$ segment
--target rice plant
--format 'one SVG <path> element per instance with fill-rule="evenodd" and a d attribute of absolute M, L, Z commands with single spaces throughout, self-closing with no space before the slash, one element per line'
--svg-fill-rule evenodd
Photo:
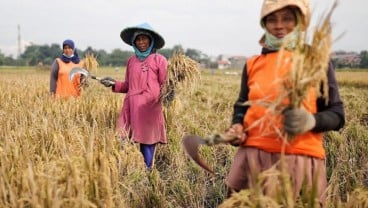
<path fill-rule="evenodd" d="M 230 124 L 233 103 L 237 99 L 241 76 L 226 76 L 224 71 L 218 70 L 213 74 L 201 69 L 201 81 L 193 92 L 178 91 L 181 106 L 170 118 L 168 125 L 168 144 L 158 146 L 155 159 L 155 169 L 151 172 L 146 171 L 138 145 L 129 141 L 122 141 L 115 131 L 115 125 L 124 95 L 115 94 L 96 82 L 91 82 L 89 87 L 83 90 L 81 98 L 65 100 L 54 100 L 49 95 L 49 72 L 30 68 L 0 68 L 0 207 L 174 207 L 238 207 L 227 204 L 224 180 L 232 161 L 236 148 L 228 145 L 205 146 L 201 147 L 201 155 L 215 171 L 215 176 L 210 175 L 190 160 L 182 149 L 181 138 L 188 134 L 196 134 L 203 137 L 224 131 Z M 355 73 L 337 72 L 337 78 L 340 84 L 340 92 L 346 108 L 347 124 L 341 131 L 327 134 L 324 139 L 327 152 L 327 164 L 329 185 L 327 207 L 365 207 L 367 198 L 367 175 L 368 129 L 364 119 L 368 112 L 368 106 L 364 104 L 368 98 L 367 85 L 345 85 L 368 75 L 368 72 Z M 244 190 L 234 200 L 241 200 L 245 207 L 251 207 L 256 204 L 262 206 L 276 204 L 277 200 L 272 201 L 257 190 Z M 124 79 L 124 72 L 117 72 L 112 68 L 100 68 L 96 75 L 104 74 L 117 79 Z M 304 204 L 298 205 L 300 207 L 309 207 Z"/>

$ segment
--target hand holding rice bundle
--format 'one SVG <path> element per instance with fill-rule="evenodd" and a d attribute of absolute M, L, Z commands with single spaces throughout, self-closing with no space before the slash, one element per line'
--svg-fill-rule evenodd
<path fill-rule="evenodd" d="M 295 135 L 304 133 L 314 128 L 316 124 L 316 121 L 312 113 L 308 113 L 303 104 L 304 103 L 308 102 L 308 95 L 315 93 L 317 97 L 321 97 L 327 106 L 328 102 L 328 78 L 327 76 L 329 67 L 331 44 L 332 46 L 331 22 L 330 22 L 332 13 L 338 4 L 335 2 L 331 9 L 315 29 L 312 36 L 311 44 L 308 44 L 308 32 L 299 32 L 296 40 L 290 39 L 284 41 L 280 51 L 280 58 L 286 50 L 287 51 L 291 41 L 295 41 L 295 47 L 293 50 L 292 62 L 290 71 L 286 75 L 283 81 L 282 90 L 283 92 L 280 96 L 280 101 L 283 100 L 283 96 L 287 95 L 290 103 L 286 106 L 281 103 L 278 103 L 285 117 L 284 122 L 284 132 L 285 130 L 287 140 L 293 140 Z M 298 15 L 296 19 L 302 19 Z"/>

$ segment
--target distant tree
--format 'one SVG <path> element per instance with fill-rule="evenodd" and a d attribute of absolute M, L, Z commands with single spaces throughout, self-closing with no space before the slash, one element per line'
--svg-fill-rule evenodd
<path fill-rule="evenodd" d="M 16 60 L 11 56 L 6 56 L 4 59 L 3 65 L 12 66 L 21 65 L 25 65 L 23 64 L 19 64 L 22 63 Z"/>
<path fill-rule="evenodd" d="M 59 45 L 57 44 L 52 44 L 51 46 L 45 45 L 40 46 L 38 45 L 34 45 L 28 46 L 23 54 L 22 53 L 20 58 L 24 61 L 25 64 L 30 66 L 34 66 L 40 63 L 44 64 L 51 65 L 51 64 L 55 58 L 61 55 L 62 51 Z"/>
<path fill-rule="evenodd" d="M 184 47 L 183 49 L 182 45 L 174 45 L 172 50 L 173 52 L 177 52 L 184 53 Z"/>
<path fill-rule="evenodd" d="M 216 60 L 219 61 L 223 60 L 224 56 L 221 54 L 217 56 Z"/>
<path fill-rule="evenodd" d="M 184 53 L 184 50 L 182 46 L 180 45 L 175 45 L 172 49 L 168 48 L 160 49 L 158 52 L 163 55 L 168 59 L 170 59 L 173 55 L 174 53 L 179 52 Z"/>
<path fill-rule="evenodd" d="M 88 54 L 94 54 L 92 55 L 97 56 L 98 52 L 99 51 L 95 50 L 90 46 L 89 46 L 86 48 L 87 49 L 82 52 L 84 53 L 80 55 L 85 56 Z"/>
<path fill-rule="evenodd" d="M 164 56 L 168 59 L 172 56 L 173 52 L 173 50 L 169 48 L 166 48 L 158 50 L 158 53 L 162 54 Z"/>
<path fill-rule="evenodd" d="M 128 51 L 123 51 L 119 49 L 114 49 L 110 55 L 108 61 L 108 65 L 111 66 L 126 66 L 128 60 L 130 56 L 131 56 L 135 53 Z"/>
<path fill-rule="evenodd" d="M 40 46 L 39 50 L 41 55 L 40 56 L 40 61 L 38 61 L 42 63 L 45 65 L 51 65 L 55 58 L 61 55 L 61 49 L 59 45 L 58 44 L 54 44 L 50 46 L 46 45 L 44 45 Z"/>
<path fill-rule="evenodd" d="M 0 49 L 0 65 L 3 65 L 4 63 L 5 56 L 1 51 Z"/>
<path fill-rule="evenodd" d="M 31 45 L 31 46 L 26 47 L 26 49 L 22 55 L 21 56 L 22 59 L 24 59 L 27 66 L 32 65 L 34 66 L 38 64 L 43 58 L 45 57 L 41 56 L 40 50 L 40 46 L 35 45 Z"/>
<path fill-rule="evenodd" d="M 361 51 L 360 54 L 361 61 L 360 64 L 360 68 L 368 68 L 368 51 Z"/>
<path fill-rule="evenodd" d="M 108 64 L 109 54 L 104 50 L 98 50 L 96 54 L 95 53 L 96 57 L 96 58 L 100 66 L 107 66 Z"/>
<path fill-rule="evenodd" d="M 186 55 L 192 59 L 198 62 L 200 61 L 202 56 L 202 52 L 196 49 L 194 49 L 188 48 L 185 53 L 185 55 Z"/>
<path fill-rule="evenodd" d="M 62 54 L 62 49 L 60 45 L 55 43 L 53 43 L 50 47 L 50 56 L 53 60 L 58 57 Z"/>

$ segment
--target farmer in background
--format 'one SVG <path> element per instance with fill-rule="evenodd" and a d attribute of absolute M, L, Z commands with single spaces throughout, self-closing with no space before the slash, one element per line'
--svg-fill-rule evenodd
<path fill-rule="evenodd" d="M 254 102 L 262 100 L 272 103 L 278 97 L 282 83 L 274 80 L 281 80 L 283 75 L 291 69 L 292 52 L 295 47 L 298 33 L 304 31 L 308 26 L 310 17 L 309 0 L 264 0 L 260 21 L 265 33 L 260 42 L 262 49 L 262 53 L 247 60 L 242 75 L 239 97 L 234 105 L 232 124 L 226 134 L 238 138 L 231 143 L 239 147 L 235 156 L 226 181 L 230 194 L 245 189 L 255 187 L 257 175 L 275 166 L 280 169 L 282 148 L 284 141 L 284 159 L 285 169 L 290 177 L 291 185 L 295 199 L 300 195 L 303 187 L 308 191 L 312 190 L 313 182 L 317 182 L 316 187 L 317 197 L 321 205 L 325 204 L 327 182 L 325 160 L 326 155 L 324 150 L 322 132 L 333 130 L 338 130 L 344 126 L 345 118 L 343 104 L 339 94 L 333 64 L 329 62 L 327 75 L 328 83 L 328 103 L 314 91 L 308 91 L 307 97 L 303 102 L 301 108 L 284 110 L 279 116 L 266 111 L 266 107 L 258 104 L 242 105 L 246 101 Z M 292 140 L 286 143 L 280 136 L 280 130 L 295 136 Z M 286 37 L 289 41 L 282 56 L 283 60 L 278 60 L 280 54 L 279 50 Z M 272 194 L 271 187 L 266 184 L 264 189 L 265 194 Z M 282 103 L 289 103 L 288 98 Z"/>
<path fill-rule="evenodd" d="M 166 80 L 167 72 L 167 60 L 163 55 L 156 53 L 156 50 L 162 48 L 165 42 L 161 35 L 154 31 L 149 24 L 144 23 L 134 27 L 129 27 L 121 31 L 120 36 L 124 42 L 133 47 L 135 53 L 127 62 L 126 72 L 124 81 L 116 81 L 110 77 L 105 77 L 100 82 L 107 87 L 112 87 L 112 91 L 116 93 L 126 93 L 122 109 L 117 122 L 117 126 L 118 130 L 121 134 L 123 139 L 131 138 L 136 142 L 140 144 L 140 150 L 143 155 L 144 161 L 147 168 L 150 169 L 153 167 L 154 154 L 157 143 L 167 144 L 165 124 L 162 106 L 160 99 L 160 91 Z"/>
<path fill-rule="evenodd" d="M 84 79 L 78 73 L 71 82 L 69 79 L 69 73 L 73 67 L 82 67 L 82 62 L 81 62 L 76 50 L 75 45 L 73 41 L 68 39 L 62 42 L 62 48 L 63 51 L 61 56 L 55 59 L 51 67 L 50 84 L 50 92 L 52 96 L 58 98 L 79 97 L 81 93 L 80 87 L 81 79 Z"/>

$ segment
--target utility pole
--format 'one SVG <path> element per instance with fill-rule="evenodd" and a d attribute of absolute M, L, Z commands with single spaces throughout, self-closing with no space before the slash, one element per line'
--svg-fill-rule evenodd
<path fill-rule="evenodd" d="M 21 47 L 21 37 L 20 26 L 19 23 L 17 27 L 18 31 L 18 57 L 19 59 L 22 51 L 20 50 L 22 50 Z"/>

